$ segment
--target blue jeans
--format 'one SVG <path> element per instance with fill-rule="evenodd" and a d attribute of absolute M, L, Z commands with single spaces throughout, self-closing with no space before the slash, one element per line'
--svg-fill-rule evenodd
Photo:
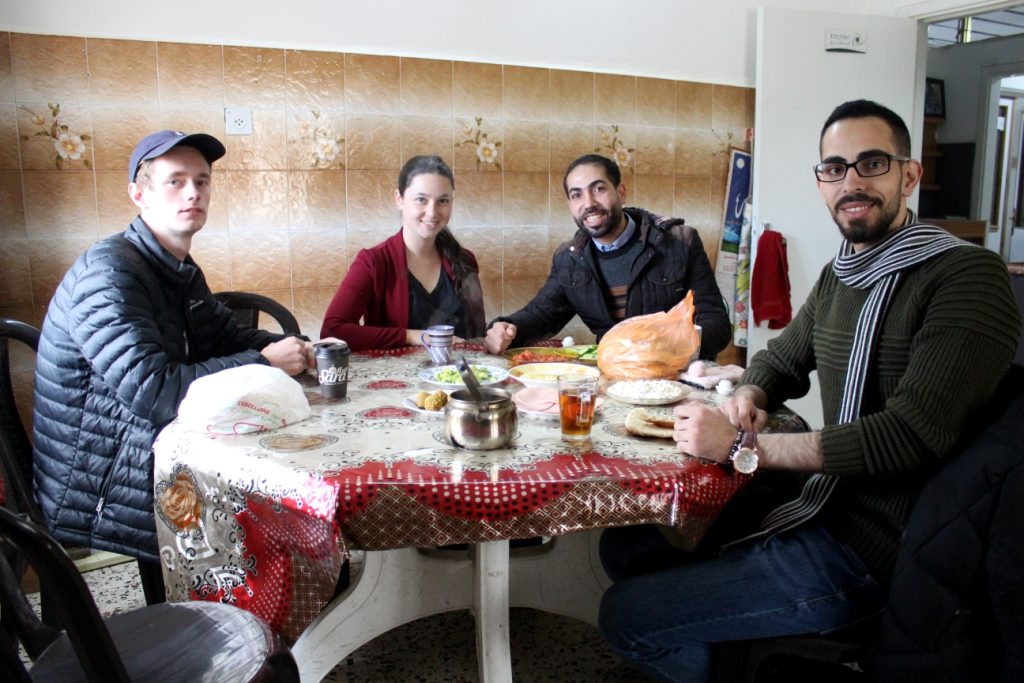
<path fill-rule="evenodd" d="M 812 522 L 772 538 L 769 542 L 753 541 L 731 547 L 718 557 L 687 559 L 665 542 L 653 526 L 607 529 L 601 540 L 601 556 L 607 572 L 617 582 L 603 595 L 598 626 L 612 649 L 632 665 L 664 681 L 710 681 L 712 643 L 831 631 L 876 615 L 884 609 L 887 596 L 856 555 L 817 524 Z M 666 554 L 656 561 L 659 544 Z M 658 568 L 675 561 L 674 567 Z"/>

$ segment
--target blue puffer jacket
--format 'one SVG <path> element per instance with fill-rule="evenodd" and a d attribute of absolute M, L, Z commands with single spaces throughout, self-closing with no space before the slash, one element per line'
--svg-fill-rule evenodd
<path fill-rule="evenodd" d="M 34 481 L 37 500 L 54 534 L 62 541 L 153 560 L 157 557 L 153 502 L 153 464 L 151 446 L 159 429 L 174 418 L 192 380 L 227 368 L 266 361 L 258 350 L 284 336 L 237 326 L 229 310 L 214 299 L 197 264 L 188 256 L 183 263 L 163 248 L 141 218 L 136 218 L 126 231 L 98 242 L 75 262 L 54 294 L 42 327 L 36 367 L 34 429 Z"/>

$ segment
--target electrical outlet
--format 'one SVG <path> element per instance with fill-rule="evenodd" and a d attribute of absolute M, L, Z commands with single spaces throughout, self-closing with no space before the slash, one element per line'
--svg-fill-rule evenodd
<path fill-rule="evenodd" d="M 251 135 L 253 132 L 252 109 L 247 107 L 230 107 L 224 109 L 225 121 L 225 133 L 228 135 Z"/>

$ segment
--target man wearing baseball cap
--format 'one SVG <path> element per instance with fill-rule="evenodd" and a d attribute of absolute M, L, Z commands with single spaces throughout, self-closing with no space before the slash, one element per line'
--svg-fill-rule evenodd
<path fill-rule="evenodd" d="M 226 154 L 224 146 L 214 136 L 164 130 L 145 137 L 130 156 L 128 191 L 140 212 L 124 232 L 97 242 L 72 265 L 51 300 L 42 328 L 36 368 L 34 431 L 34 481 L 37 499 L 55 536 L 65 542 L 138 557 L 148 602 L 162 601 L 154 515 L 151 446 L 160 428 L 174 419 L 191 381 L 220 370 L 250 363 L 269 364 L 296 375 L 307 365 L 306 342 L 298 338 L 238 326 L 229 310 L 214 298 L 198 265 L 189 256 L 192 238 L 206 224 L 212 187 L 212 164 Z"/>

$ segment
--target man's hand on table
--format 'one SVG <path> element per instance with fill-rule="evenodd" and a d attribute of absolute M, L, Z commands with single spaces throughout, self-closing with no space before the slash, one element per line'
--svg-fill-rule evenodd
<path fill-rule="evenodd" d="M 487 331 L 484 343 L 486 351 L 495 355 L 500 355 L 508 348 L 515 337 L 517 332 L 517 328 L 514 324 L 500 321 L 494 323 Z"/>
<path fill-rule="evenodd" d="M 306 341 L 298 337 L 291 336 L 267 346 L 259 352 L 267 359 L 269 364 L 282 370 L 291 376 L 297 375 L 307 369 L 315 369 L 316 363 L 314 353 L 313 342 Z M 320 340 L 322 342 L 340 342 L 341 340 L 334 337 L 328 337 Z"/>
<path fill-rule="evenodd" d="M 760 432 L 767 426 L 768 413 L 757 405 L 764 404 L 765 396 L 759 388 L 747 385 L 739 388 L 733 396 L 716 408 L 694 401 L 686 401 L 673 410 L 676 420 L 673 437 L 680 452 L 720 463 L 727 463 L 739 429 Z"/>

